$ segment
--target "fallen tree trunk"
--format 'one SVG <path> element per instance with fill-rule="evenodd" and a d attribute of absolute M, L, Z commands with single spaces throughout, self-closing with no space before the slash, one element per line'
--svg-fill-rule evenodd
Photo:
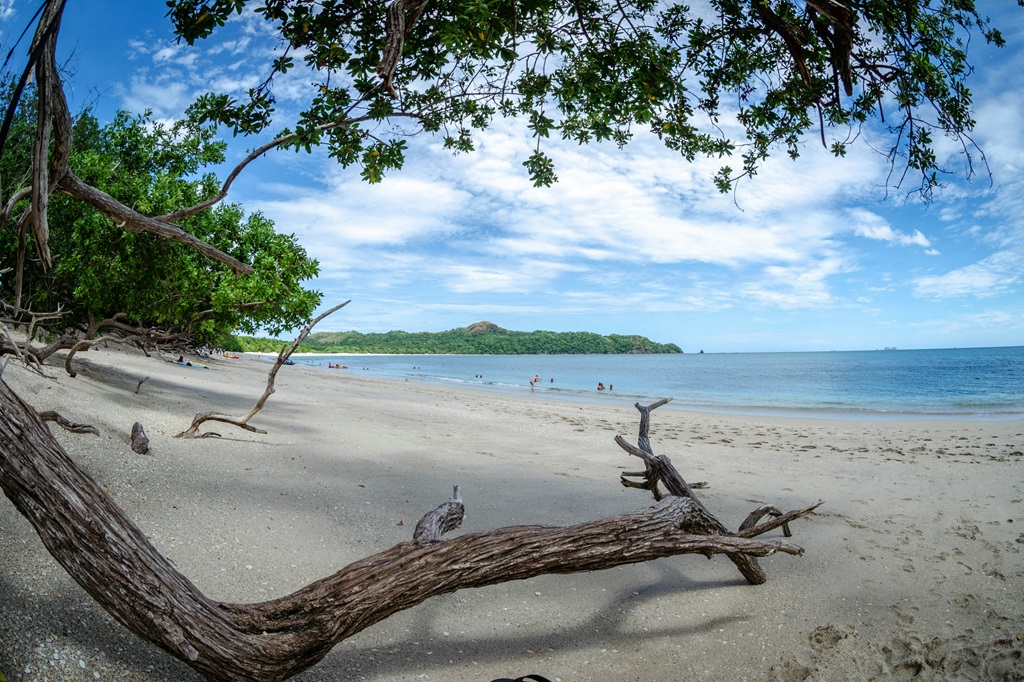
<path fill-rule="evenodd" d="M 464 508 L 458 494 L 424 517 L 413 540 L 354 563 L 283 598 L 255 604 L 227 604 L 207 598 L 159 552 L 99 485 L 71 460 L 38 417 L 0 378 L 0 487 L 33 526 L 51 554 L 100 605 L 133 632 L 180 659 L 211 680 L 282 680 L 316 664 L 340 641 L 393 614 L 436 595 L 546 574 L 597 570 L 674 555 L 692 553 L 764 556 L 778 551 L 798 555 L 804 550 L 782 540 L 758 540 L 719 534 L 702 535 L 709 526 L 707 511 L 694 498 L 670 495 L 649 509 L 569 527 L 517 526 L 444 539 L 440 536 L 460 523 Z M 763 532 L 756 525 L 747 532 Z"/>

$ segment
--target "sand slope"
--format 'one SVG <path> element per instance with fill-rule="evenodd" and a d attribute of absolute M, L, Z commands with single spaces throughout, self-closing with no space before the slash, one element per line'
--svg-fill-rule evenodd
<path fill-rule="evenodd" d="M 750 588 L 726 558 L 680 557 L 590 574 L 546 577 L 442 596 L 391 618 L 341 644 L 302 680 L 483 680 L 536 672 L 558 681 L 659 680 L 1024 679 L 1024 422 L 826 421 L 706 414 L 662 409 L 655 411 L 651 433 L 656 453 L 668 455 L 689 481 L 707 480 L 703 502 L 731 528 L 764 501 L 788 510 L 825 498 L 820 512 L 796 524 L 794 541 L 808 550 L 803 557 L 780 556 L 764 559 L 769 584 Z M 419 516 L 449 497 L 452 483 L 460 484 L 468 507 L 464 532 L 522 523 L 571 524 L 645 507 L 651 499 L 619 485 L 618 472 L 637 467 L 611 440 L 636 435 L 637 413 L 632 407 L 549 402 L 525 390 L 522 396 L 490 395 L 294 366 L 281 369 L 276 392 L 253 423 L 270 432 L 265 436 L 215 424 L 223 439 L 175 440 L 198 410 L 243 414 L 264 389 L 269 363 L 259 358 L 203 360 L 211 369 L 185 368 L 131 349 L 112 348 L 79 354 L 81 374 L 73 380 L 53 366 L 44 380 L 12 364 L 3 378 L 33 405 L 100 428 L 101 437 L 56 433 L 65 447 L 116 499 L 163 553 L 210 596 L 226 601 L 256 601 L 287 593 L 356 559 L 409 538 Z M 196 680 L 194 672 L 114 624 L 48 555 L 27 523 L 5 498 L 0 501 L 0 669 L 13 680 Z M 131 424 L 141 420 L 153 444 L 152 456 L 139 456 L 128 448 Z"/>

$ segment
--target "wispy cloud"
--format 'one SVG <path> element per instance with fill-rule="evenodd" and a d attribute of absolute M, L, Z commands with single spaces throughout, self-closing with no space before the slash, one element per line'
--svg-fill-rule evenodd
<path fill-rule="evenodd" d="M 855 236 L 873 240 L 885 242 L 898 246 L 917 246 L 927 249 L 932 247 L 930 240 L 918 229 L 909 232 L 896 229 L 891 226 L 886 218 L 874 211 L 870 211 L 862 207 L 851 207 L 845 212 Z"/>
<path fill-rule="evenodd" d="M 8 21 L 16 15 L 16 12 L 14 8 L 14 0 L 0 0 L 0 20 Z M 4 31 L 0 28 L 0 36 L 9 34 L 9 31 Z"/>
<path fill-rule="evenodd" d="M 919 277 L 913 280 L 915 295 L 924 298 L 939 299 L 963 297 L 990 298 L 1004 295 L 1014 292 L 1021 281 L 1024 270 L 1024 258 L 1019 251 L 1001 251 L 972 264 L 940 275 Z"/>

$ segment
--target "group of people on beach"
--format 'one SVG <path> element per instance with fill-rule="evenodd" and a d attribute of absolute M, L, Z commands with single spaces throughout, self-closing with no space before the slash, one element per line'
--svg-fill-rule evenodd
<path fill-rule="evenodd" d="M 535 385 L 541 381 L 540 376 L 536 374 L 529 380 L 531 391 L 535 389 Z M 613 387 L 610 383 L 607 387 L 600 381 L 597 386 L 597 391 L 603 391 L 605 390 L 612 391 Z M 550 383 L 555 382 L 553 377 L 549 379 Z"/>

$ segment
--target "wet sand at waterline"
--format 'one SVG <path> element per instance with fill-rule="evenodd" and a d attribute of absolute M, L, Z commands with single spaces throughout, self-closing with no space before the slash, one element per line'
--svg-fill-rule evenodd
<path fill-rule="evenodd" d="M 795 523 L 792 541 L 807 550 L 804 556 L 777 555 L 761 560 L 770 578 L 766 585 L 749 587 L 726 557 L 682 556 L 592 573 L 543 577 L 440 596 L 387 619 L 337 646 L 320 665 L 294 679 L 484 681 L 534 672 L 562 682 L 711 680 L 1024 679 L 1024 421 L 845 421 L 696 413 L 662 408 L 652 414 L 651 437 L 655 453 L 668 455 L 687 480 L 709 482 L 700 499 L 730 528 L 763 502 L 787 510 L 826 500 L 816 513 Z M 213 600 L 247 603 L 282 596 L 351 562 L 409 539 L 417 520 L 461 486 L 467 509 L 461 533 L 519 524 L 569 525 L 649 507 L 650 495 L 620 486 L 619 474 L 640 464 L 613 443 L 614 435 L 635 439 L 638 413 L 631 404 L 594 405 L 470 391 L 291 366 L 282 368 L 266 408 L 252 420 L 266 436 L 216 422 L 205 425 L 223 438 L 177 439 L 198 411 L 243 415 L 263 392 L 270 363 L 258 357 L 201 359 L 210 368 L 187 367 L 131 349 L 113 347 L 78 354 L 79 376 L 70 379 L 55 361 L 42 378 L 11 362 L 3 379 L 34 407 L 99 427 L 100 437 L 53 431 L 70 455 L 108 491 L 161 552 Z M 101 611 L 48 554 L 32 529 L 6 498 L 0 501 L 0 668 L 10 680 L 199 680 L 188 667 L 134 636 Z M 142 422 L 153 448 L 146 457 L 130 451 L 133 422 Z"/>

